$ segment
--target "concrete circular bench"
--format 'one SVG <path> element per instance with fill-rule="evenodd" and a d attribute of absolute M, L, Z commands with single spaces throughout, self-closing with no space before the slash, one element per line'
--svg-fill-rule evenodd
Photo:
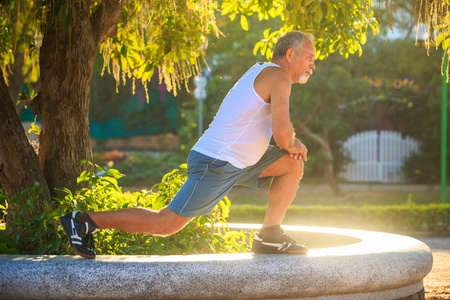
<path fill-rule="evenodd" d="M 432 256 L 429 248 L 423 243 L 410 237 L 376 232 L 297 226 L 284 226 L 285 230 L 299 241 L 310 247 L 310 253 L 305 255 L 216 254 L 173 256 L 99 256 L 94 260 L 87 260 L 74 256 L 32 256 L 0 255 L 0 299 L 55 299 L 59 298 L 80 299 L 132 299 L 153 298 L 176 299 L 267 299 L 279 298 L 351 300 L 374 299 L 412 299 L 423 293 L 423 279 L 432 268 Z M 261 225 L 230 224 L 232 228 L 243 228 L 258 229 Z"/>

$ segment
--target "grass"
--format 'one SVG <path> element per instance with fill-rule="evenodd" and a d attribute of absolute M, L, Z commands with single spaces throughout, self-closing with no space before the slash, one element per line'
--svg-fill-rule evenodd
<path fill-rule="evenodd" d="M 301 183 L 292 205 L 307 206 L 321 205 L 324 206 L 349 205 L 353 206 L 374 205 L 397 205 L 406 203 L 410 198 L 414 203 L 419 204 L 440 203 L 440 190 L 439 186 L 414 185 L 402 184 L 348 184 L 344 183 L 340 185 L 343 194 L 339 197 L 335 197 L 328 186 L 318 179 L 310 179 Z M 232 206 L 245 205 L 266 206 L 269 192 L 268 184 L 259 190 L 254 190 L 249 188 L 239 187 L 234 187 L 228 195 L 231 201 Z M 124 186 L 122 191 L 129 191 L 133 192 L 151 188 L 149 186 L 141 187 L 134 187 Z M 450 193 L 447 193 L 447 203 L 450 203 Z"/>
<path fill-rule="evenodd" d="M 440 203 L 440 192 L 438 188 L 430 188 L 425 186 L 407 185 L 383 185 L 379 184 L 373 185 L 342 185 L 343 193 L 341 197 L 335 197 L 327 185 L 305 184 L 300 186 L 292 205 L 310 206 L 317 205 L 327 206 L 332 205 L 349 205 L 353 206 L 374 205 L 389 205 L 404 204 L 410 199 L 417 204 Z M 268 187 L 264 187 L 260 190 L 256 191 L 248 188 L 236 187 L 228 195 L 231 201 L 232 205 L 247 205 L 266 206 L 268 197 Z M 449 198 L 450 194 L 449 192 L 447 198 Z"/>

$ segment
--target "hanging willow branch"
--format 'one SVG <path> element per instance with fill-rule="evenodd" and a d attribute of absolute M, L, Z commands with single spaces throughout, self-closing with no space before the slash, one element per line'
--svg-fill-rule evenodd
<path fill-rule="evenodd" d="M 411 10 L 411 15 L 416 27 L 416 44 L 423 44 L 429 52 L 430 47 L 441 48 L 447 54 L 443 56 L 441 70 L 441 74 L 447 73 L 447 84 L 449 81 L 449 64 L 444 71 L 444 60 L 449 60 L 450 48 L 450 0 L 410 0 Z M 385 8 L 388 13 L 389 20 L 391 29 L 392 29 L 392 16 L 395 12 L 397 7 L 397 0 L 384 0 Z M 424 34 L 419 34 L 419 30 L 425 30 Z"/>

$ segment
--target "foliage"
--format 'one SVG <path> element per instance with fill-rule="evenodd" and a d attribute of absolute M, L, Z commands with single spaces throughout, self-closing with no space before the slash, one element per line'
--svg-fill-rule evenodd
<path fill-rule="evenodd" d="M 439 170 L 440 156 L 440 118 L 436 118 L 441 113 L 441 75 L 435 71 L 440 69 L 441 52 L 431 49 L 428 56 L 424 56 L 425 49 L 413 46 L 412 39 L 398 39 L 387 43 L 380 39 L 374 39 L 367 45 L 375 47 L 376 51 L 366 51 L 366 55 L 360 58 L 359 69 L 354 68 L 354 74 L 361 77 L 365 76 L 370 85 L 366 90 L 365 96 L 356 101 L 352 101 L 347 104 L 345 116 L 354 122 L 355 129 L 364 130 L 394 130 L 419 140 L 422 146 L 419 153 L 411 157 L 406 161 L 404 171 L 408 178 L 420 183 L 434 183 L 439 181 L 439 175 L 435 170 Z"/>
<path fill-rule="evenodd" d="M 25 1 L 3 1 L 0 5 L 0 67 L 5 73 L 5 78 L 11 77 L 13 70 L 9 67 L 18 62 L 23 63 L 19 68 L 25 75 L 25 82 L 29 84 L 36 82 L 39 74 L 38 57 L 37 52 L 41 36 L 39 34 L 40 20 L 36 22 L 29 22 L 29 16 L 26 12 L 33 9 L 33 4 L 25 3 Z M 38 11 L 39 9 L 37 4 L 34 10 Z"/>
<path fill-rule="evenodd" d="M 121 186 L 151 186 L 161 180 L 165 174 L 176 168 L 183 159 L 176 153 L 164 153 L 158 156 L 145 153 L 131 152 L 122 160 L 114 161 L 110 160 L 106 160 L 98 154 L 94 154 L 94 162 L 98 164 L 116 169 L 123 173 L 128 175 L 118 179 L 118 184 Z"/>
<path fill-rule="evenodd" d="M 164 80 L 170 90 L 180 88 L 182 82 L 198 72 L 198 63 L 205 50 L 205 36 L 211 33 L 218 35 L 219 31 L 215 24 L 214 10 L 217 4 L 210 0 L 188 1 L 146 1 L 130 0 L 116 5 L 123 6 L 117 28 L 117 35 L 103 41 L 100 50 L 105 60 L 105 68 L 114 75 L 117 85 L 131 76 L 142 80 L 144 84 L 150 80 L 156 67 L 160 69 L 160 81 Z M 78 3 L 71 1 L 61 0 L 49 2 L 42 0 L 10 0 L 0 6 L 0 12 L 2 16 L 2 40 L 6 39 L 0 50 L 2 71 L 12 62 L 10 47 L 21 47 L 39 51 L 40 41 L 45 38 L 46 30 L 55 22 L 61 22 L 64 30 L 75 31 L 74 22 L 84 11 Z M 90 14 L 93 22 L 101 22 L 101 18 L 109 18 L 105 13 L 108 5 L 107 1 L 90 1 Z M 34 60 L 35 66 L 38 61 Z"/>
<path fill-rule="evenodd" d="M 7 205 L 7 201 L 5 193 L 3 189 L 0 185 L 0 218 L 0 224 L 3 219 L 4 215 L 4 211 L 6 211 Z"/>
<path fill-rule="evenodd" d="M 34 254 L 58 254 L 60 249 L 62 238 L 60 230 L 56 222 L 57 218 L 65 213 L 69 208 L 71 203 L 67 202 L 67 198 L 62 200 L 58 199 L 51 203 L 40 198 L 43 189 L 39 183 L 35 183 L 30 189 L 23 190 L 21 194 L 10 200 L 9 207 L 6 213 L 14 213 L 14 227 L 11 231 L 16 232 L 11 239 L 17 243 L 16 248 L 19 253 Z M 24 205 L 18 205 L 15 209 L 11 208 L 11 204 L 16 204 L 23 201 Z M 26 242 L 18 243 L 19 239 Z M 42 204 L 38 207 L 36 203 Z M 58 207 L 55 207 L 57 203 Z"/>
<path fill-rule="evenodd" d="M 181 83 L 199 71 L 199 62 L 208 43 L 207 36 L 211 34 L 217 36 L 221 33 L 216 23 L 215 12 L 219 11 L 233 20 L 237 19 L 244 30 L 248 30 L 252 27 L 247 17 L 254 15 L 260 20 L 277 19 L 282 20 L 282 25 L 275 26 L 264 31 L 261 41 L 256 44 L 254 49 L 271 58 L 271 47 L 283 32 L 294 29 L 313 33 L 317 38 L 316 48 L 321 59 L 336 51 L 345 56 L 355 53 L 362 53 L 362 46 L 366 42 L 368 28 L 375 34 L 380 32 L 372 0 L 344 1 L 327 1 L 295 0 L 283 1 L 279 0 L 264 2 L 258 0 L 244 1 L 223 0 L 219 3 L 213 0 L 181 1 L 146 1 L 130 0 L 124 2 L 117 28 L 117 35 L 104 41 L 99 49 L 105 59 L 105 66 L 114 76 L 117 82 L 124 81 L 131 77 L 139 78 L 146 83 L 151 77 L 156 66 L 161 70 L 160 81 L 164 80 L 170 90 L 179 88 Z M 25 52 L 30 60 L 24 64 L 37 66 L 37 55 L 28 55 L 35 50 L 39 51 L 40 42 L 45 35 L 45 31 L 57 20 L 63 24 L 63 29 L 74 31 L 73 21 L 81 12 L 76 3 L 63 0 L 53 1 L 51 5 L 46 1 L 40 0 L 10 0 L 0 4 L 1 23 L 1 66 L 3 70 L 14 61 L 14 55 L 18 52 Z M 417 24 L 424 23 L 429 32 L 429 45 L 442 45 L 445 50 L 449 45 L 449 0 L 439 1 L 426 0 L 412 3 L 411 12 Z M 93 19 L 102 18 L 107 4 L 105 1 L 90 1 L 90 14 Z M 392 25 L 397 8 L 397 1 L 384 1 L 384 8 Z"/>
<path fill-rule="evenodd" d="M 340 169 L 346 160 L 340 150 L 340 145 L 351 133 L 357 117 L 362 111 L 356 111 L 350 119 L 345 116 L 347 112 L 339 108 L 340 106 L 360 98 L 366 93 L 367 84 L 362 77 L 353 73 L 357 58 L 353 57 L 348 60 L 344 60 L 341 56 L 335 55 L 330 55 L 326 61 L 318 63 L 316 71 L 313 76 L 309 79 L 307 84 L 301 85 L 294 85 L 292 88 L 290 106 L 292 122 L 303 143 L 308 146 L 308 164 L 314 175 L 323 174 L 325 166 L 324 161 L 318 158 L 324 158 L 323 150 L 317 142 L 308 137 L 307 131 L 312 132 L 319 136 L 330 146 L 333 156 L 333 165 L 335 174 L 339 173 Z M 317 159 L 312 157 L 317 155 Z"/>
<path fill-rule="evenodd" d="M 255 45 L 254 52 L 261 51 L 269 60 L 272 55 L 272 48 L 281 34 L 294 29 L 312 33 L 317 39 L 316 43 L 317 55 L 322 60 L 330 54 L 338 50 L 340 54 L 346 57 L 357 52 L 361 55 L 362 51 L 361 45 L 366 41 L 366 33 L 369 27 L 375 35 L 379 32 L 378 24 L 374 17 L 374 12 L 372 8 L 372 1 L 368 0 L 351 1 L 312 1 L 308 0 L 302 1 L 270 1 L 263 4 L 259 0 L 241 1 L 224 0 L 222 4 L 222 14 L 228 14 L 232 20 L 239 15 L 243 30 L 248 30 L 246 16 L 256 14 L 260 20 L 270 18 L 281 18 L 283 26 L 276 30 L 268 29 L 264 31 L 263 39 Z"/>
<path fill-rule="evenodd" d="M 188 1 L 161 1 L 148 2 L 144 1 L 127 1 L 119 21 L 117 37 L 105 41 L 100 48 L 106 63 L 105 67 L 109 68 L 112 61 L 112 70 L 118 85 L 120 81 L 119 68 L 123 74 L 122 79 L 132 76 L 139 78 L 145 83 L 152 77 L 155 66 L 160 70 L 160 83 L 163 79 L 169 91 L 174 90 L 175 94 L 177 89 L 181 87 L 181 82 L 198 73 L 198 60 L 207 45 L 205 36 L 212 32 L 218 35 L 219 31 L 215 24 L 214 10 L 217 4 L 210 0 Z"/>
<path fill-rule="evenodd" d="M 262 3 L 258 0 L 242 1 L 224 0 L 221 7 L 223 15 L 228 15 L 232 21 L 239 16 L 241 27 L 245 30 L 249 30 L 247 16 L 258 15 L 259 20 L 274 18 L 280 18 L 284 24 L 280 27 L 270 28 L 264 31 L 263 37 L 254 47 L 254 53 L 259 51 L 269 59 L 272 55 L 272 49 L 278 38 L 282 33 L 293 29 L 313 33 L 317 39 L 316 46 L 318 57 L 322 59 L 337 51 L 346 58 L 351 54 L 357 53 L 361 55 L 363 50 L 361 46 L 366 43 L 368 28 L 372 30 L 373 34 L 379 34 L 379 23 L 386 15 L 390 30 L 394 30 L 393 22 L 398 18 L 397 10 L 399 6 L 409 12 L 416 31 L 425 27 L 427 34 L 425 44 L 428 49 L 433 46 L 440 47 L 450 53 L 450 0 L 436 1 L 432 0 L 418 1 L 404 1 L 392 0 L 380 1 L 376 13 L 371 0 L 348 1 L 318 1 L 306 0 L 296 1 L 292 0 L 288 1 L 277 0 Z"/>
<path fill-rule="evenodd" d="M 425 45 L 429 49 L 434 46 L 437 50 L 439 46 L 447 53 L 447 57 L 442 59 L 444 62 L 444 59 L 449 60 L 450 48 L 450 1 L 448 0 L 437 1 L 431 0 L 427 0 L 423 1 L 415 1 L 413 10 L 416 22 L 416 24 L 422 24 L 422 27 L 417 26 L 417 32 L 420 28 L 424 28 L 426 36 Z M 441 71 L 447 73 L 447 84 L 449 81 L 448 75 L 449 73 L 449 65 L 447 65 L 447 69 Z"/>
<path fill-rule="evenodd" d="M 19 253 L 17 249 L 16 248 L 18 244 L 18 242 L 14 240 L 14 238 L 7 234 L 8 233 L 4 230 L 5 229 L 0 227 L 0 254 L 17 254 Z"/>
<path fill-rule="evenodd" d="M 161 182 L 153 187 L 158 191 L 146 190 L 131 194 L 122 192 L 117 180 L 125 175 L 114 169 L 105 169 L 98 165 L 94 165 L 98 170 L 104 172 L 106 176 L 98 176 L 90 171 L 84 171 L 78 178 L 78 182 L 88 182 L 90 186 L 73 194 L 67 189 L 63 188 L 59 189 L 67 194 L 64 198 L 54 198 L 52 203 L 46 205 L 30 218 L 22 218 L 23 214 L 34 209 L 33 204 L 39 196 L 41 186 L 37 183 L 33 188 L 26 190 L 18 197 L 10 202 L 15 203 L 20 199 L 27 198 L 26 204 L 15 211 L 15 225 L 24 229 L 15 235 L 12 240 L 3 234 L 0 237 L 0 251 L 3 251 L 2 244 L 8 245 L 5 250 L 10 252 L 14 249 L 23 254 L 66 254 L 71 251 L 68 246 L 67 236 L 58 224 L 58 218 L 66 213 L 74 210 L 85 211 L 99 211 L 120 209 L 132 207 L 144 207 L 157 210 L 167 205 L 172 199 L 186 179 L 185 164 L 165 175 Z M 174 235 L 166 237 L 159 237 L 146 234 L 135 234 L 122 232 L 115 230 L 99 230 L 96 236 L 99 245 L 96 250 L 98 254 L 182 254 L 203 253 L 248 252 L 249 237 L 242 232 L 228 231 L 226 220 L 228 216 L 230 203 L 228 198 L 224 198 L 214 209 L 211 214 L 194 219 L 181 231 Z M 27 236 L 26 242 L 19 245 L 17 241 L 22 234 Z M 223 224 L 222 229 L 214 228 L 214 224 Z"/>
<path fill-rule="evenodd" d="M 383 231 L 396 232 L 429 230 L 427 231 L 446 231 L 450 229 L 450 204 L 441 204 L 435 203 L 418 205 L 411 201 L 407 201 L 405 204 L 379 206 L 375 205 L 353 206 L 348 205 L 328 206 L 289 206 L 283 224 L 311 226 L 334 227 Z M 242 206 L 232 206 L 230 214 L 229 222 L 234 222 L 261 223 L 264 217 L 266 207 L 260 206 L 255 206 L 246 205 Z"/>
<path fill-rule="evenodd" d="M 439 131 L 429 128 L 439 128 L 440 119 L 435 116 L 440 114 L 440 99 L 441 79 L 438 71 L 441 57 L 439 51 L 430 51 L 429 56 L 424 55 L 425 49 L 414 46 L 413 37 L 386 41 L 378 37 L 371 37 L 363 48 L 365 55 L 361 57 L 350 57 L 346 60 L 335 54 L 329 56 L 326 61 L 318 62 L 314 74 L 304 86 L 293 86 L 291 97 L 291 120 L 301 134 L 298 124 L 307 124 L 311 131 L 327 137 L 334 155 L 334 169 L 337 175 L 345 159 L 340 152 L 340 145 L 349 135 L 368 130 L 393 130 L 421 141 L 423 148 L 419 160 L 417 156 L 410 159 L 407 175 L 412 178 L 420 172 L 420 182 L 425 183 L 433 182 L 439 176 L 435 174 L 439 164 L 440 138 Z M 303 142 L 308 146 L 310 158 L 319 150 L 315 143 L 302 137 Z M 313 169 L 317 175 L 322 170 L 323 166 L 315 164 L 315 160 L 310 160 L 307 165 L 314 163 Z"/>

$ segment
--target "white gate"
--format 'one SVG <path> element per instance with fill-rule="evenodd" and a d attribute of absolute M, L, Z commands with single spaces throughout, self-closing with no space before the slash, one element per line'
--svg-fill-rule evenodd
<path fill-rule="evenodd" d="M 401 133 L 390 131 L 381 131 L 379 135 L 375 130 L 360 133 L 352 136 L 343 144 L 343 149 L 352 161 L 345 166 L 340 176 L 349 181 L 370 182 L 400 182 L 404 180 L 404 175 L 402 171 L 402 167 L 405 160 L 413 153 L 418 151 L 419 143 L 411 137 L 402 138 Z"/>

